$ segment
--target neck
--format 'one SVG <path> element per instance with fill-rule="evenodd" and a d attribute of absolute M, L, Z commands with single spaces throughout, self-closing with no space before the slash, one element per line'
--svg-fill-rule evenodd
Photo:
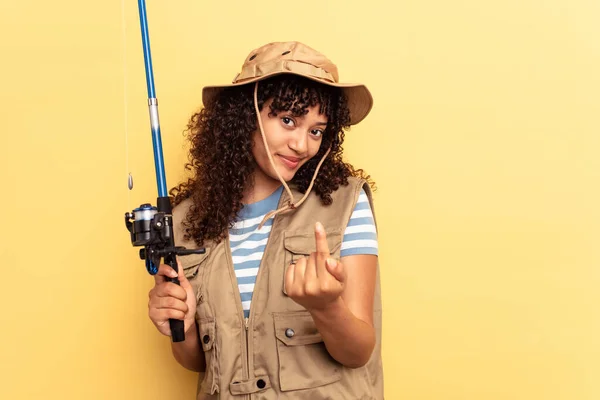
<path fill-rule="evenodd" d="M 247 204 L 251 204 L 262 200 L 268 197 L 276 191 L 282 184 L 279 180 L 271 178 L 260 171 L 259 168 L 256 168 L 250 181 L 244 192 L 242 203 Z"/>

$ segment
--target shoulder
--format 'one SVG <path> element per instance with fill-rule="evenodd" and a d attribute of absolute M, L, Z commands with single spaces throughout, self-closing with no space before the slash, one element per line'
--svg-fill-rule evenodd
<path fill-rule="evenodd" d="M 374 203 L 372 189 L 368 182 L 363 179 L 355 177 L 348 178 L 349 183 L 346 189 L 346 196 L 352 196 L 353 212 L 359 210 L 365 210 L 368 208 L 374 223 L 376 226 L 376 221 Z"/>
<path fill-rule="evenodd" d="M 188 198 L 180 203 L 172 209 L 173 223 L 173 231 L 175 243 L 180 246 L 183 245 L 185 246 L 184 241 L 185 229 L 184 222 L 187 216 L 189 210 L 193 203 L 191 199 Z"/>
<path fill-rule="evenodd" d="M 185 219 L 188 212 L 193 203 L 191 199 L 189 198 L 183 201 L 174 207 L 172 211 L 173 218 L 173 222 L 174 226 L 179 225 Z"/>
<path fill-rule="evenodd" d="M 358 200 L 361 191 L 366 191 L 369 196 L 370 194 L 370 189 L 368 183 L 363 179 L 355 177 L 348 177 L 348 184 L 342 185 L 336 190 L 332 194 L 334 202 L 339 202 L 348 201 L 355 204 Z"/>
<path fill-rule="evenodd" d="M 371 198 L 371 191 L 367 182 L 363 179 L 351 176 L 345 185 L 341 185 L 330 194 L 332 200 L 332 204 L 328 206 L 324 206 L 319 195 L 314 190 L 310 193 L 305 202 L 307 204 L 305 208 L 324 208 L 331 211 L 332 205 L 334 209 L 342 208 L 348 208 L 352 209 L 358 201 L 361 194 L 362 193 L 366 194 L 370 201 Z M 294 193 L 294 198 L 298 199 L 304 196 L 300 193 Z"/>

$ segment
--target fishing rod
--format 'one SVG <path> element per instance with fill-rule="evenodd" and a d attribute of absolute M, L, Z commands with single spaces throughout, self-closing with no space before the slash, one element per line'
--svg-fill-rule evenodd
<path fill-rule="evenodd" d="M 140 258 L 144 260 L 148 273 L 154 275 L 158 272 L 158 268 L 163 258 L 165 263 L 178 272 L 176 255 L 202 254 L 206 252 L 204 248 L 188 250 L 184 247 L 175 247 L 174 242 L 172 208 L 170 196 L 168 197 L 158 110 L 158 101 L 156 97 L 145 0 L 138 0 L 138 5 L 144 61 L 148 96 L 148 102 L 158 193 L 156 206 L 146 203 L 130 212 L 125 213 L 125 223 L 131 237 L 132 244 L 137 247 L 144 246 L 140 251 Z M 184 320 L 169 319 L 172 341 L 180 342 L 185 340 Z M 179 285 L 179 279 L 167 277 L 169 281 Z M 133 189 L 131 175 L 128 180 L 129 190 Z"/>

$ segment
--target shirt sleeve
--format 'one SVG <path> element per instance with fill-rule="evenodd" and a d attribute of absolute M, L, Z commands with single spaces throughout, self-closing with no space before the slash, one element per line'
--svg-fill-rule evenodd
<path fill-rule="evenodd" d="M 361 254 L 378 255 L 378 248 L 377 233 L 372 212 L 368 198 L 365 192 L 361 190 L 358 200 L 344 233 L 341 250 L 341 257 Z"/>

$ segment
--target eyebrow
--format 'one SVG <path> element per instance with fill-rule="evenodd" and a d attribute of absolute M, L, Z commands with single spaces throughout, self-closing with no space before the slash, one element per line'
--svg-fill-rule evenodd
<path fill-rule="evenodd" d="M 319 121 L 318 121 L 313 124 L 316 126 L 327 126 L 327 122 Z M 290 113 L 293 117 L 303 119 L 307 118 L 306 117 L 306 115 L 297 115 L 293 113 Z"/>

